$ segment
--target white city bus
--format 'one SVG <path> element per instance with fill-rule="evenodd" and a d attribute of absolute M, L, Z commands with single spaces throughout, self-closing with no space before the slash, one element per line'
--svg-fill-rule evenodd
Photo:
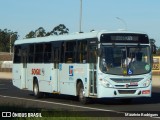
<path fill-rule="evenodd" d="M 88 100 L 88 98 L 119 98 L 129 102 L 132 98 L 143 97 L 151 97 L 152 77 L 152 48 L 148 37 L 146 34 L 142 33 L 119 31 L 115 32 L 103 32 L 105 31 L 95 32 L 96 31 L 88 33 L 79 33 L 75 34 L 54 36 L 42 37 L 28 39 L 16 40 L 14 46 L 13 76 L 13 85 L 21 89 L 31 90 L 37 98 L 41 98 L 45 93 L 51 93 L 78 96 L 81 103 L 86 103 Z"/>

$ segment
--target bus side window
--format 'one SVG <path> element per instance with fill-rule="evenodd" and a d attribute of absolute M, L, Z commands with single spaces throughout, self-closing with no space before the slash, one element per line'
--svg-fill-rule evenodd
<path fill-rule="evenodd" d="M 34 44 L 30 44 L 29 47 L 28 60 L 29 63 L 34 63 Z"/>
<path fill-rule="evenodd" d="M 65 56 L 65 62 L 68 63 L 73 63 L 77 60 L 75 59 L 76 57 L 76 41 L 69 41 L 65 43 L 64 46 L 64 50 L 65 54 L 64 52 Z"/>
<path fill-rule="evenodd" d="M 41 42 L 40 44 L 36 44 L 35 47 L 35 63 L 42 63 L 43 61 L 43 44 Z"/>
<path fill-rule="evenodd" d="M 52 48 L 51 49 L 52 52 L 51 57 L 52 57 L 51 60 L 54 64 L 54 68 L 57 69 L 59 68 L 59 63 L 63 61 L 63 42 L 59 41 L 58 41 L 51 43 Z"/>
<path fill-rule="evenodd" d="M 97 38 L 92 38 L 88 39 L 88 50 L 89 52 L 88 53 L 89 63 L 97 63 L 97 59 L 98 55 L 97 53 L 98 49 L 97 50 L 98 45 L 97 47 L 98 43 Z"/>
<path fill-rule="evenodd" d="M 87 41 L 85 40 L 80 40 L 82 41 L 78 41 L 77 44 L 77 51 L 78 49 L 77 54 L 77 62 L 80 63 L 87 63 L 88 61 L 87 52 L 88 48 L 87 45 Z"/>
<path fill-rule="evenodd" d="M 14 63 L 21 63 L 21 46 L 18 46 L 18 45 L 14 47 Z"/>
<path fill-rule="evenodd" d="M 97 61 L 97 46 L 91 46 L 90 44 L 89 49 L 89 63 L 96 63 Z"/>
<path fill-rule="evenodd" d="M 51 43 L 45 43 L 44 46 L 44 63 L 48 63 L 51 62 Z"/>

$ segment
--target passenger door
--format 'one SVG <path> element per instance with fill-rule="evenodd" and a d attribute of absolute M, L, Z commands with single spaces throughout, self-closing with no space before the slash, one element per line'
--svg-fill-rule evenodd
<path fill-rule="evenodd" d="M 22 61 L 23 67 L 21 72 L 21 76 L 22 84 L 21 82 L 22 86 L 22 89 L 27 89 L 28 88 L 27 77 L 27 57 L 28 53 L 27 50 L 27 46 L 22 46 Z"/>
<path fill-rule="evenodd" d="M 61 42 L 54 42 L 53 47 L 53 61 L 54 65 L 53 70 L 53 91 L 58 92 L 59 92 L 59 70 L 60 56 L 60 50 L 61 46 L 60 48 Z"/>

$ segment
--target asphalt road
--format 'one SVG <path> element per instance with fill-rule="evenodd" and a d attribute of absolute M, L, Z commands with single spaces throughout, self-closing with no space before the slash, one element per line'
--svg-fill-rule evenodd
<path fill-rule="evenodd" d="M 132 103 L 128 104 L 126 104 L 117 99 L 96 99 L 89 104 L 87 105 L 82 105 L 78 102 L 77 97 L 61 95 L 51 95 L 42 99 L 35 99 L 35 97 L 33 95 L 32 91 L 20 90 L 13 86 L 11 80 L 4 80 L 0 79 L 0 106 L 5 105 L 21 106 L 29 108 L 30 107 L 48 109 L 54 109 L 62 111 L 105 111 L 117 113 L 117 114 L 121 112 L 125 111 L 133 113 L 141 112 L 154 113 L 159 115 L 160 118 L 160 86 L 153 87 L 152 96 L 151 98 L 137 98 L 132 101 Z"/>

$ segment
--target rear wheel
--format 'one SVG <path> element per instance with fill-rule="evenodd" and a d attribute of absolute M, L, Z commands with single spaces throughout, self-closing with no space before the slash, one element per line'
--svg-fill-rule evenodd
<path fill-rule="evenodd" d="M 83 104 L 87 104 L 89 101 L 87 97 L 85 97 L 85 93 L 83 84 L 81 83 L 83 82 L 79 82 L 77 86 L 78 92 L 79 101 Z"/>
<path fill-rule="evenodd" d="M 44 94 L 41 92 L 39 92 L 39 86 L 37 82 L 35 82 L 33 86 L 34 97 L 35 96 L 37 98 L 42 98 Z"/>

